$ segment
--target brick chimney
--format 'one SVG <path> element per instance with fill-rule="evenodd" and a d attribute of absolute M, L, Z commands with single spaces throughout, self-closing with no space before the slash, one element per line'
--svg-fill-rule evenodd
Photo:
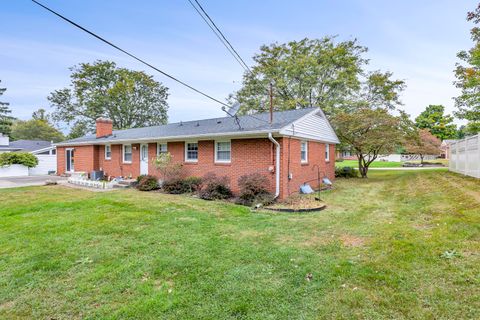
<path fill-rule="evenodd" d="M 98 118 L 96 121 L 96 137 L 99 138 L 108 136 L 112 135 L 112 128 L 113 130 L 112 120 L 105 118 Z"/>

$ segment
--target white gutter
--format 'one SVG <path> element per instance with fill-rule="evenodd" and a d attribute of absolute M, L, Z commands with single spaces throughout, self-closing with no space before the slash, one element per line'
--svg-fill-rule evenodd
<path fill-rule="evenodd" d="M 275 144 L 276 148 L 276 160 L 275 158 L 276 166 L 275 170 L 276 178 L 276 185 L 275 198 L 279 198 L 278 197 L 280 193 L 280 145 L 273 137 L 271 132 L 269 132 L 268 135 L 269 140 L 273 143 Z"/>

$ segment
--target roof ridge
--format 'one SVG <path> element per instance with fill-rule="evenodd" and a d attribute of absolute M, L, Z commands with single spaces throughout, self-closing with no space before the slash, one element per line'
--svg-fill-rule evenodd
<path fill-rule="evenodd" d="M 175 122 L 168 123 L 160 125 L 146 126 L 134 128 L 123 129 L 117 130 L 113 130 L 113 133 L 122 131 L 139 129 L 150 128 L 155 128 L 169 125 L 173 125 L 178 124 L 176 125 L 184 124 L 193 123 L 201 121 L 208 121 L 226 119 L 230 119 L 234 117 L 230 116 L 223 116 L 225 117 L 220 117 L 200 119 L 183 121 Z M 305 108 L 291 109 L 286 110 L 274 111 L 274 114 L 284 113 L 288 113 L 297 111 L 303 111 L 312 109 L 318 109 L 318 107 L 309 107 Z M 269 115 L 270 112 L 262 112 L 260 113 L 239 115 L 240 118 L 243 118 L 253 116 L 252 119 L 257 120 L 259 120 L 254 118 L 254 117 L 258 117 L 262 116 Z"/>

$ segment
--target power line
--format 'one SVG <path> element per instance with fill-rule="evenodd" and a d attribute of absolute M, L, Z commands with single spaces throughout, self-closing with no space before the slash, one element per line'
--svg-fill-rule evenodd
<path fill-rule="evenodd" d="M 229 107 L 229 105 L 197 89 L 186 83 L 163 71 L 142 59 L 116 45 L 102 37 L 69 19 L 35 0 L 31 1 L 60 18 L 81 30 L 87 33 L 110 46 L 118 50 L 136 60 L 158 72 L 171 79 L 192 90 L 224 106 Z"/>
<path fill-rule="evenodd" d="M 224 42 L 220 35 L 208 21 L 207 19 L 193 3 L 192 1 L 188 0 L 188 1 L 191 5 L 212 31 L 220 41 L 230 53 L 237 61 L 240 65 L 245 71 L 248 71 L 248 66 L 244 65 L 244 63 L 242 63 L 241 57 L 237 56 L 233 50 Z"/>
<path fill-rule="evenodd" d="M 225 36 L 217 26 L 208 14 L 201 5 L 198 0 L 193 1 L 198 5 L 198 9 L 191 0 L 187 0 L 195 10 L 201 17 L 220 41 L 227 49 L 230 53 L 245 70 L 246 71 L 253 75 L 251 70 L 239 54 Z M 250 114 L 245 114 L 245 115 L 262 122 L 270 123 L 270 122 L 252 115 Z"/>
<path fill-rule="evenodd" d="M 194 7 L 197 12 L 207 24 L 219 39 L 222 43 L 229 51 L 244 69 L 250 73 L 253 73 L 248 66 L 239 54 L 225 36 L 212 19 L 204 9 L 198 0 L 194 0 L 197 5 L 203 13 L 203 16 L 191 0 L 188 0 L 190 4 Z"/>

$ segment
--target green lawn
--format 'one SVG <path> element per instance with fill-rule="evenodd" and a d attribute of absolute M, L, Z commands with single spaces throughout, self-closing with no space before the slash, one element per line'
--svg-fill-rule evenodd
<path fill-rule="evenodd" d="M 396 162 L 378 161 L 374 161 L 370 166 L 370 168 L 385 168 L 398 167 L 402 167 L 403 163 L 404 162 Z M 343 161 L 334 163 L 336 167 L 343 167 L 347 166 L 351 167 L 358 168 L 358 161 L 356 160 L 345 160 Z M 438 159 L 437 160 L 431 161 L 429 162 L 441 163 L 445 165 L 446 166 L 448 166 L 448 160 Z M 410 161 L 413 162 L 420 162 L 418 161 Z"/>
<path fill-rule="evenodd" d="M 369 179 L 338 180 L 335 190 L 322 194 L 328 205 L 327 210 L 308 214 L 283 214 L 251 211 L 247 208 L 218 202 L 207 202 L 192 198 L 124 190 L 107 193 L 95 193 L 56 186 L 0 190 L 0 319 L 189 319 L 475 319 L 480 313 L 480 182 L 443 171 L 422 171 L 371 171 Z M 442 254 L 448 250 L 455 250 L 454 254 Z M 311 273 L 311 282 L 305 279 Z"/>
<path fill-rule="evenodd" d="M 393 162 L 379 161 L 375 161 L 371 163 L 370 168 L 381 168 L 398 167 L 402 167 L 402 162 Z M 335 165 L 337 167 L 343 167 L 350 166 L 348 167 L 358 168 L 358 161 L 356 160 L 345 160 L 340 162 L 336 162 Z"/>

